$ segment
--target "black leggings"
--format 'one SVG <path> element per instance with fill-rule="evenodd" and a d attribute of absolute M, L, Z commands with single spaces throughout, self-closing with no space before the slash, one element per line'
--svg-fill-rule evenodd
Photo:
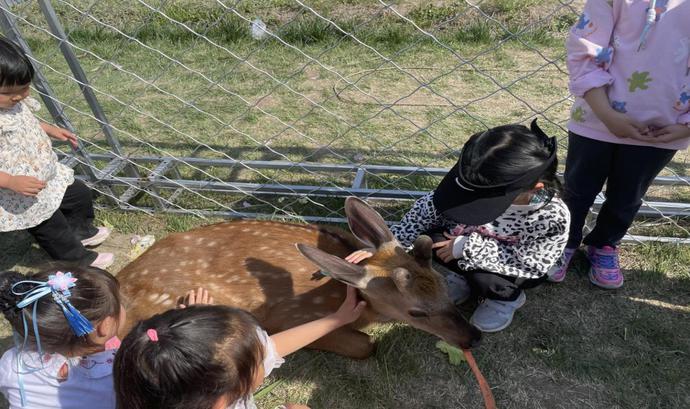
<path fill-rule="evenodd" d="M 651 147 L 608 143 L 580 136 L 571 132 L 569 136 L 569 143 L 565 169 L 564 200 L 572 214 L 567 248 L 578 248 L 581 242 L 586 217 L 597 195 L 606 182 L 606 197 L 597 217 L 595 227 L 584 239 L 584 244 L 597 247 L 610 246 L 617 246 L 626 233 L 642 203 L 642 198 L 658 173 L 670 162 L 676 151 Z"/>
<path fill-rule="evenodd" d="M 73 184 L 67 187 L 62 201 L 59 207 L 52 216 L 35 227 L 28 229 L 38 243 L 53 259 L 78 262 L 79 264 L 88 265 L 96 259 L 97 253 L 87 249 L 82 245 L 81 240 L 94 236 L 99 230 L 93 226 L 94 213 L 91 190 L 81 181 L 75 180 Z"/>

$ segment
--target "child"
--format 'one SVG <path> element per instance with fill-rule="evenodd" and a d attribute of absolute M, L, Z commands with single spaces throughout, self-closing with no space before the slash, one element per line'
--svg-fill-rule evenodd
<path fill-rule="evenodd" d="M 10 409 L 25 408 L 105 408 L 110 409 L 115 407 L 115 399 L 112 385 L 112 362 L 118 342 L 115 336 L 120 325 L 124 323 L 126 315 L 122 307 L 117 280 L 105 271 L 90 267 L 81 267 L 64 273 L 54 269 L 26 276 L 12 271 L 0 273 L 0 306 L 5 317 L 14 329 L 16 346 L 5 353 L 0 360 L 0 390 L 10 403 Z"/>
<path fill-rule="evenodd" d="M 436 189 L 419 199 L 398 225 L 390 229 L 403 246 L 410 246 L 418 236 L 425 234 L 432 237 L 437 257 L 452 271 L 447 277 L 450 296 L 458 305 L 470 297 L 470 290 L 484 299 L 472 315 L 470 322 L 483 332 L 496 332 L 505 328 L 511 323 L 515 310 L 521 307 L 526 299 L 523 290 L 541 284 L 560 259 L 567 237 L 569 215 L 566 206 L 557 196 L 560 185 L 556 177 L 557 162 L 555 138 L 546 137 L 534 120 L 529 128 L 519 125 L 500 126 L 473 135 L 464 146 L 458 162 L 444 178 Z M 348 261 L 359 262 L 371 254 L 360 250 L 347 257 Z"/>
<path fill-rule="evenodd" d="M 597 195 L 606 182 L 606 198 L 598 214 L 595 227 L 584 239 L 591 264 L 589 279 L 595 285 L 608 289 L 621 288 L 624 279 L 619 266 L 618 245 L 630 226 L 654 177 L 669 163 L 677 150 L 687 148 L 690 141 L 690 2 L 684 0 L 650 1 L 588 0 L 579 21 L 571 30 L 567 43 L 567 60 L 570 73 L 570 88 L 576 99 L 569 124 L 569 147 L 566 161 L 564 198 L 572 215 L 569 238 L 563 257 L 563 266 L 554 273 L 551 281 L 563 281 L 571 257 L 580 245 L 586 216 Z"/>
<path fill-rule="evenodd" d="M 27 276 L 12 271 L 0 273 L 0 308 L 14 330 L 16 346 L 5 353 L 0 360 L 0 390 L 10 403 L 10 409 L 68 408 L 111 409 L 116 407 L 112 375 L 112 363 L 120 342 L 116 335 L 127 315 L 122 305 L 117 280 L 105 271 L 91 267 L 80 267 L 64 273 L 57 268 Z M 205 290 L 199 289 L 186 295 L 180 308 L 197 303 L 214 303 Z"/>
<path fill-rule="evenodd" d="M 198 306 L 181 310 L 169 311 L 140 322 L 125 338 L 115 359 L 114 370 L 117 407 L 121 409 L 181 409 L 185 408 L 206 409 L 232 409 L 255 408 L 251 394 L 272 371 L 283 363 L 283 357 L 309 344 L 330 332 L 357 319 L 365 307 L 365 303 L 357 300 L 356 289 L 349 287 L 346 299 L 337 312 L 325 317 L 273 335 L 269 337 L 249 313 L 226 306 Z M 288 409 L 309 408 L 299 405 L 288 405 Z"/>
<path fill-rule="evenodd" d="M 54 259 L 72 261 L 105 269 L 113 263 L 113 253 L 97 253 L 84 247 L 100 245 L 111 233 L 106 227 L 93 227 L 94 215 L 91 192 L 83 183 L 73 178 L 73 170 L 58 162 L 48 137 L 69 142 L 76 147 L 77 140 L 75 135 L 66 130 L 38 121 L 32 112 L 40 108 L 37 101 L 28 97 L 30 84 L 35 71 L 27 57 L 19 47 L 0 37 L 0 232 L 28 230 L 47 253 Z"/>

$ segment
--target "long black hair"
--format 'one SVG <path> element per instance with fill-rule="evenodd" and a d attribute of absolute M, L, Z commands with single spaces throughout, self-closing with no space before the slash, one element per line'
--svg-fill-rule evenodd
<path fill-rule="evenodd" d="M 115 359 L 113 371 L 118 409 L 212 409 L 218 400 L 224 397 L 231 402 L 250 398 L 257 370 L 264 360 L 264 351 L 257 330 L 258 324 L 252 316 L 245 311 L 226 306 L 195 305 L 182 309 L 170 310 L 138 323 L 122 342 Z"/>
<path fill-rule="evenodd" d="M 34 75 L 34 68 L 26 54 L 19 46 L 3 37 L 0 37 L 0 87 L 4 87 L 21 86 L 29 84 L 32 80 Z"/>
<path fill-rule="evenodd" d="M 24 336 L 24 319 L 29 329 L 33 327 L 32 308 L 17 309 L 17 305 L 25 296 L 13 293 L 12 288 L 17 292 L 29 290 L 33 284 L 18 283 L 27 280 L 45 282 L 49 280 L 49 276 L 60 272 L 71 272 L 73 277 L 77 279 L 76 286 L 71 288 L 69 302 L 86 318 L 94 325 L 108 317 L 119 317 L 121 301 L 118 281 L 106 271 L 93 267 L 77 267 L 70 265 L 55 264 L 51 269 L 25 275 L 12 271 L 0 272 L 0 309 L 15 331 L 20 337 Z M 86 336 L 78 336 L 74 334 L 61 308 L 49 293 L 40 298 L 34 307 L 36 311 L 36 321 L 42 349 L 46 352 L 66 354 L 81 347 L 90 347 L 94 346 Z M 34 332 L 30 330 L 26 333 L 28 344 L 35 346 Z"/>
<path fill-rule="evenodd" d="M 524 175 L 529 171 L 544 165 L 552 155 L 555 148 L 548 143 L 547 137 L 534 132 L 525 126 L 521 125 L 503 125 L 472 135 L 463 148 L 461 172 L 467 181 L 476 185 L 494 185 L 511 182 Z M 556 174 L 559 161 L 555 159 L 535 181 L 532 186 L 538 182 L 544 183 L 549 199 L 562 192 L 562 185 Z"/>

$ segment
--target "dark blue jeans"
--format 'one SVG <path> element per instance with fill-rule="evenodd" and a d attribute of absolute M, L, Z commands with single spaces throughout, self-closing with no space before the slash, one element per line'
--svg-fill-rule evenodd
<path fill-rule="evenodd" d="M 571 219 L 568 248 L 576 248 L 582 243 L 596 247 L 617 246 L 626 233 L 642 203 L 642 199 L 656 176 L 672 159 L 676 151 L 667 149 L 604 142 L 584 137 L 570 132 L 565 172 L 564 199 L 571 213 Z M 598 193 L 602 190 L 606 182 L 605 200 L 596 219 L 596 224 L 592 231 L 582 240 L 583 230 L 586 217 Z"/>

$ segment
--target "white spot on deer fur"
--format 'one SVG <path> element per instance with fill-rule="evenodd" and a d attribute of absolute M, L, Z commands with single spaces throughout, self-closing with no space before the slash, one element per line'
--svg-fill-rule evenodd
<path fill-rule="evenodd" d="M 271 248 L 267 246 L 261 246 L 259 249 L 259 250 L 264 251 L 268 250 Z"/>
<path fill-rule="evenodd" d="M 208 247 L 212 247 L 216 246 L 217 242 L 216 241 L 212 241 L 208 243 L 207 246 Z"/>
<path fill-rule="evenodd" d="M 244 228 L 240 231 L 245 232 L 249 232 L 252 230 L 249 228 Z"/>
<path fill-rule="evenodd" d="M 235 254 L 232 252 L 226 252 L 225 255 L 227 257 L 231 257 Z"/>
<path fill-rule="evenodd" d="M 148 301 L 154 302 L 152 301 L 156 300 L 159 296 L 159 294 L 157 293 L 152 293 L 147 297 Z"/>
<path fill-rule="evenodd" d="M 320 304 L 324 303 L 325 300 L 324 297 L 320 296 L 317 296 L 313 298 L 312 301 L 313 304 Z"/>
<path fill-rule="evenodd" d="M 162 293 L 154 302 L 154 304 L 162 304 L 162 303 L 170 298 L 170 295 L 166 293 Z"/>
<path fill-rule="evenodd" d="M 184 266 L 183 267 L 187 265 L 187 261 L 181 261 L 180 264 L 180 266 Z"/>
<path fill-rule="evenodd" d="M 144 276 L 148 274 L 148 270 L 144 270 L 140 272 L 140 275 L 144 275 Z"/>
<path fill-rule="evenodd" d="M 201 238 L 197 238 L 196 243 L 197 245 L 201 245 L 203 243 L 204 239 L 202 236 Z"/>
<path fill-rule="evenodd" d="M 298 272 L 302 273 L 306 273 L 308 271 L 306 267 L 302 267 L 298 269 Z"/>
<path fill-rule="evenodd" d="M 167 306 L 171 306 L 173 303 L 174 302 L 170 299 L 166 300 L 162 303 L 162 305 Z"/>
<path fill-rule="evenodd" d="M 183 250 L 185 253 L 189 252 L 190 248 L 188 247 L 184 247 Z"/>
<path fill-rule="evenodd" d="M 167 273 L 168 271 L 168 269 L 164 268 L 159 271 L 162 273 Z"/>
<path fill-rule="evenodd" d="M 269 234 L 267 233 L 263 233 L 262 232 L 261 237 L 268 237 Z"/>
<path fill-rule="evenodd" d="M 252 233 L 252 235 L 260 235 L 260 232 L 258 230 L 254 230 Z"/>
<path fill-rule="evenodd" d="M 191 238 L 191 236 L 189 235 L 184 235 L 183 238 L 185 240 L 190 240 Z"/>

